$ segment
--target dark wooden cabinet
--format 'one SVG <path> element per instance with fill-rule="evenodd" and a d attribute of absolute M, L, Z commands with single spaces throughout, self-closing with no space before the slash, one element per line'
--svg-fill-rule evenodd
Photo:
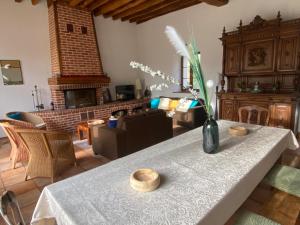
<path fill-rule="evenodd" d="M 292 129 L 295 127 L 295 115 L 297 107 L 298 99 L 298 95 L 282 94 L 275 94 L 277 95 L 269 94 L 263 94 L 241 93 L 219 93 L 218 95 L 220 103 L 220 115 L 221 119 L 236 121 L 239 121 L 238 114 L 238 110 L 240 107 L 247 106 L 255 105 L 263 107 L 269 109 L 270 116 L 269 125 L 271 126 Z M 245 119 L 242 121 L 246 121 L 246 117 Z"/>
<path fill-rule="evenodd" d="M 238 121 L 238 107 L 256 105 L 269 109 L 270 116 L 269 125 L 271 126 L 289 128 L 297 132 L 298 118 L 295 118 L 298 114 L 300 91 L 300 19 L 282 21 L 280 13 L 278 13 L 277 18 L 267 21 L 258 16 L 248 25 L 244 25 L 241 23 L 237 30 L 229 32 L 224 31 L 221 39 L 223 46 L 223 67 L 221 85 L 221 91 L 218 95 L 219 103 L 219 117 L 222 119 Z M 254 86 L 258 84 L 261 91 L 254 93 Z M 227 81 L 227 89 L 225 92 L 225 81 Z"/>

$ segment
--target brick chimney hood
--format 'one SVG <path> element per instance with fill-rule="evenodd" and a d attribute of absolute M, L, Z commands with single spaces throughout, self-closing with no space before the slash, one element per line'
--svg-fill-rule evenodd
<path fill-rule="evenodd" d="M 82 84 L 95 83 L 108 85 L 110 82 L 110 78 L 105 75 L 103 71 L 100 54 L 98 46 L 94 24 L 93 16 L 89 10 L 73 8 L 62 2 L 55 1 L 48 7 L 51 59 L 52 76 L 48 81 L 49 85 Z"/>
<path fill-rule="evenodd" d="M 110 82 L 110 78 L 104 74 L 102 66 L 100 54 L 98 46 L 94 24 L 93 16 L 90 11 L 84 9 L 72 8 L 62 1 L 55 1 L 50 5 L 48 7 L 48 13 L 50 40 L 51 65 L 52 71 L 52 77 L 47 80 L 50 88 L 52 101 L 55 110 L 64 110 L 66 107 L 66 103 L 65 94 L 67 90 L 82 89 L 95 89 L 97 105 L 103 104 L 103 94 Z"/>

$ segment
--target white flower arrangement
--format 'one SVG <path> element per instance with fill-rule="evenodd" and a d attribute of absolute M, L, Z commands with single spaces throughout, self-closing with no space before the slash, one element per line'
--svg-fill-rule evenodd
<path fill-rule="evenodd" d="M 165 32 L 169 40 L 176 50 L 178 54 L 185 57 L 189 60 L 193 73 L 195 79 L 199 86 L 199 90 L 192 89 L 191 87 L 186 87 L 192 95 L 194 99 L 199 101 L 199 102 L 205 109 L 208 116 L 212 115 L 212 110 L 210 106 L 211 100 L 208 95 L 207 88 L 211 89 L 214 86 L 214 82 L 212 80 L 208 80 L 205 85 L 199 57 L 198 56 L 199 51 L 196 45 L 194 40 L 187 47 L 185 43 L 174 28 L 170 26 L 166 26 Z M 167 75 L 159 70 L 155 71 L 148 66 L 142 64 L 134 61 L 130 62 L 130 66 L 135 69 L 139 69 L 144 72 L 151 75 L 153 78 L 158 77 L 164 81 L 159 84 L 155 84 L 150 86 L 150 90 L 162 90 L 162 88 L 169 88 L 169 85 L 180 85 L 180 83 L 172 76 Z M 198 100 L 200 96 L 204 99 L 204 103 Z"/>

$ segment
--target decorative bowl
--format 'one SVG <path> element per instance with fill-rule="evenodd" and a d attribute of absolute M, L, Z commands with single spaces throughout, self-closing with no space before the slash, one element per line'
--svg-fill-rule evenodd
<path fill-rule="evenodd" d="M 248 134 L 248 129 L 244 128 L 246 127 L 238 126 L 233 126 L 235 127 L 230 127 L 229 129 L 229 133 L 234 136 L 244 136 Z"/>
<path fill-rule="evenodd" d="M 158 173 L 152 169 L 146 168 L 142 169 L 139 169 L 131 174 L 130 179 L 130 183 L 131 187 L 137 191 L 144 192 L 149 192 L 154 190 L 159 186 L 160 182 L 160 177 Z"/>

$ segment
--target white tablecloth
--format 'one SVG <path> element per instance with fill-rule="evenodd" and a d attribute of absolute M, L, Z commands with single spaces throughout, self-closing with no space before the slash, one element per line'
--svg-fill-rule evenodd
<path fill-rule="evenodd" d="M 51 185 L 44 188 L 34 212 L 32 222 L 44 218 L 55 217 L 58 224 L 71 225 L 141 225 L 145 224 L 158 225 L 181 225 L 186 224 L 193 225 L 197 224 L 206 225 L 223 225 L 245 200 L 275 163 L 286 148 L 296 149 L 299 144 L 290 130 L 252 125 L 246 125 L 250 130 L 250 134 L 244 137 L 233 137 L 228 134 L 228 128 L 236 123 L 225 121 L 219 121 L 221 151 L 216 154 L 205 154 L 202 149 L 202 128 L 198 128 L 179 136 L 126 157 L 111 162 L 107 164 L 76 176 Z M 146 167 L 153 168 L 161 174 L 162 182 L 159 188 L 153 192 L 145 193 L 138 193 L 130 187 L 129 180 L 130 174 L 137 169 Z"/>

